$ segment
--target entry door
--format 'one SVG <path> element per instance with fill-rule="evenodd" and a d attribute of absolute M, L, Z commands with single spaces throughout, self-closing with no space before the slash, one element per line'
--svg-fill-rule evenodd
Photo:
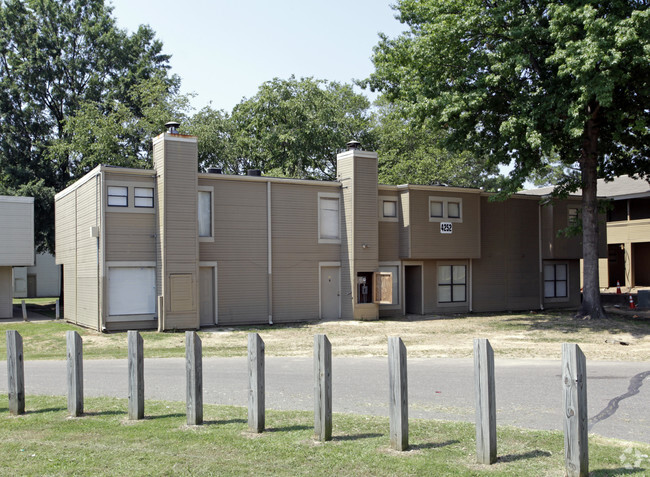
<path fill-rule="evenodd" d="M 404 267 L 405 275 L 404 279 L 405 301 L 405 314 L 422 314 L 422 265 L 408 265 Z"/>
<path fill-rule="evenodd" d="M 321 288 L 321 319 L 340 319 L 340 267 L 329 267 L 323 266 L 321 270 L 320 284 Z"/>
<path fill-rule="evenodd" d="M 199 286 L 199 294 L 200 306 L 199 310 L 200 318 L 200 326 L 213 326 L 215 323 L 215 301 L 214 296 L 215 292 L 214 271 L 214 267 L 200 267 Z"/>

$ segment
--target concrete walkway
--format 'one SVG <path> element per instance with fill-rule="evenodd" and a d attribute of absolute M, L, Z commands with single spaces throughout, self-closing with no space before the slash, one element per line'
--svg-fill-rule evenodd
<path fill-rule="evenodd" d="M 650 443 L 650 362 L 587 362 L 588 378 L 588 403 L 591 432 L 605 436 Z M 561 361 L 535 360 L 496 360 L 496 397 L 498 425 L 509 425 L 532 429 L 562 429 L 561 400 Z M 474 422 L 473 360 L 469 359 L 408 359 L 409 417 Z M 388 375 L 386 358 L 333 358 L 333 411 L 338 412 L 388 416 Z M 313 364 L 311 358 L 266 358 L 266 402 L 269 409 L 313 410 Z M 204 358 L 203 363 L 204 403 L 247 406 L 247 363 L 245 358 Z M 145 399 L 185 401 L 185 359 L 145 359 Z M 127 364 L 125 360 L 85 360 L 84 365 L 85 396 L 127 397 Z M 66 363 L 62 361 L 27 361 L 25 365 L 26 394 L 66 395 Z M 0 393 L 7 390 L 6 363 L 0 363 Z"/>

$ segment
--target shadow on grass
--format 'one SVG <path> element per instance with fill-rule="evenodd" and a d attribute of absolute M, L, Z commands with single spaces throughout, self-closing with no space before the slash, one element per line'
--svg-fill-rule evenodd
<path fill-rule="evenodd" d="M 216 420 L 204 421 L 205 426 L 206 425 L 219 425 L 238 424 L 246 424 L 248 421 L 245 419 L 236 418 L 238 419 Z"/>
<path fill-rule="evenodd" d="M 449 446 L 455 444 L 460 443 L 460 440 L 449 440 L 442 442 L 434 442 L 418 444 L 409 445 L 409 450 L 416 450 L 435 449 Z"/>
<path fill-rule="evenodd" d="M 538 450 L 535 450 L 524 453 L 518 454 L 510 454 L 498 457 L 496 462 L 504 463 L 513 462 L 526 459 L 530 459 L 542 457 L 548 457 L 552 455 L 550 452 Z"/>
<path fill-rule="evenodd" d="M 307 430 L 312 429 L 312 427 L 303 425 L 292 425 L 294 426 L 276 427 L 271 427 L 266 429 L 267 432 L 287 432 L 294 431 Z"/>
<path fill-rule="evenodd" d="M 590 470 L 589 476 L 594 477 L 608 477 L 614 475 L 628 475 L 637 474 L 641 472 L 645 472 L 648 468 L 634 468 L 630 469 L 622 467 L 621 468 L 609 469 L 604 469 Z"/>
<path fill-rule="evenodd" d="M 170 414 L 152 415 L 147 415 L 143 418 L 146 420 L 152 420 L 170 418 L 185 418 L 187 414 L 181 413 L 168 413 Z"/>
<path fill-rule="evenodd" d="M 26 415 L 33 414 L 42 414 L 46 413 L 55 412 L 67 411 L 67 407 L 66 407 L 60 406 L 62 407 L 55 407 L 39 409 L 30 410 L 26 410 L 25 413 Z"/>
<path fill-rule="evenodd" d="M 82 416 L 92 417 L 101 416 L 107 416 L 126 415 L 127 413 L 123 411 L 109 410 L 107 411 L 85 411 Z"/>
<path fill-rule="evenodd" d="M 334 441 L 354 441 L 364 439 L 368 439 L 375 438 L 384 436 L 383 434 L 375 433 L 363 433 L 365 434 L 347 435 L 333 436 L 332 439 Z"/>

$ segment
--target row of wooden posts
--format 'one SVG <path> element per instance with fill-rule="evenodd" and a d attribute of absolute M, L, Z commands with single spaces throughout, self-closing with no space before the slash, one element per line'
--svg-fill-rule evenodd
<path fill-rule="evenodd" d="M 582 476 L 588 474 L 586 367 L 585 358 L 578 345 L 565 343 L 562 347 L 562 370 L 565 449 L 565 465 L 568 476 Z M 476 420 L 476 442 L 477 462 L 491 465 L 497 458 L 497 446 L 494 355 L 488 339 L 474 339 L 474 361 Z M 400 451 L 408 449 L 408 397 L 406 349 L 400 337 L 388 337 L 389 384 L 389 430 L 391 447 Z M 332 439 L 332 372 L 331 345 L 326 335 L 317 333 L 314 338 L 314 430 L 317 440 L 326 441 Z M 252 432 L 263 432 L 265 427 L 265 381 L 264 342 L 257 333 L 249 333 L 248 339 L 248 425 Z M 186 334 L 186 412 L 188 425 L 201 425 L 203 420 L 202 343 L 196 332 L 189 330 Z M 137 331 L 128 331 L 128 417 L 132 420 L 144 419 L 144 372 L 143 339 Z M 25 403 L 22 336 L 16 331 L 11 330 L 7 332 L 7 352 L 9 412 L 16 415 L 24 413 Z M 67 331 L 67 396 L 68 411 L 71 416 L 83 415 L 83 364 L 82 339 L 76 331 Z"/>

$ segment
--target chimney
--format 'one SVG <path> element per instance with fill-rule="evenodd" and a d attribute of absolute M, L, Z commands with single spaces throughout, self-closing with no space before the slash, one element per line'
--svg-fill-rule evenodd
<path fill-rule="evenodd" d="M 178 128 L 180 125 L 180 123 L 175 121 L 170 121 L 165 124 L 166 129 L 167 127 L 167 132 L 171 134 L 178 134 Z"/>
<path fill-rule="evenodd" d="M 353 140 L 351 141 L 350 141 L 346 144 L 347 148 L 348 151 L 353 150 L 360 150 L 361 148 L 361 143 L 357 141 Z"/>
<path fill-rule="evenodd" d="M 260 169 L 248 169 L 247 171 L 247 175 L 250 176 L 254 176 L 258 177 L 262 175 Z"/>

